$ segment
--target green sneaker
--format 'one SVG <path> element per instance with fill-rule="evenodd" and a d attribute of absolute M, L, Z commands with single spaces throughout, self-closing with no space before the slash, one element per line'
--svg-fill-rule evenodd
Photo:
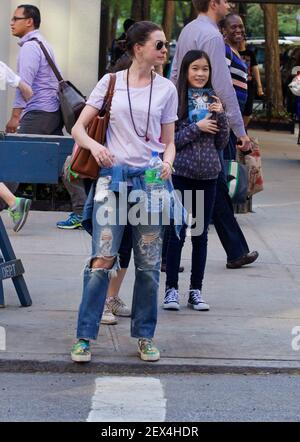
<path fill-rule="evenodd" d="M 8 212 L 12 219 L 14 225 L 13 230 L 16 232 L 20 231 L 27 219 L 31 204 L 31 200 L 29 199 L 24 198 L 20 198 L 16 197 L 16 203 L 14 207 L 8 209 Z"/>
<path fill-rule="evenodd" d="M 141 337 L 138 341 L 138 350 L 140 357 L 143 361 L 158 361 L 160 358 L 160 353 L 158 349 L 154 345 L 152 339 L 142 338 Z"/>
<path fill-rule="evenodd" d="M 77 362 L 89 362 L 91 359 L 91 353 L 90 348 L 89 341 L 81 339 L 79 339 L 73 346 L 71 352 L 71 357 L 72 361 Z"/>

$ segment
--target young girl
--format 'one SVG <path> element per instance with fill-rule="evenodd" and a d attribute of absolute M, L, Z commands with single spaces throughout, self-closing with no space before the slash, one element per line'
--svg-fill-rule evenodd
<path fill-rule="evenodd" d="M 184 191 L 189 191 L 192 196 L 192 216 L 195 220 L 197 213 L 197 206 L 200 202 L 196 190 L 204 191 L 204 200 L 203 229 L 201 234 L 192 235 L 192 265 L 189 292 L 188 306 L 195 310 L 209 310 L 209 306 L 203 299 L 201 293 L 207 254 L 207 232 L 214 205 L 217 178 L 221 168 L 219 157 L 217 150 L 225 148 L 228 142 L 229 128 L 226 117 L 220 99 L 214 95 L 211 84 L 211 67 L 209 59 L 205 52 L 197 50 L 191 50 L 185 56 L 182 62 L 178 84 L 179 105 L 178 120 L 175 134 L 176 156 L 174 164 L 173 185 L 184 197 Z M 164 309 L 179 310 L 178 274 L 182 248 L 186 237 L 186 226 L 181 231 L 181 238 L 178 239 L 173 228 L 170 229 L 170 235 L 167 254 L 166 274 L 167 272 L 165 297 L 163 305 Z M 195 108 L 200 109 L 198 121 L 194 121 L 196 113 Z M 211 104 L 206 103 L 207 94 L 209 93 Z M 202 220 L 197 219 L 195 223 L 200 224 Z M 186 208 L 188 203 L 183 198 Z M 201 96 L 205 96 L 205 100 L 201 100 Z M 208 114 L 200 120 L 204 113 Z M 195 96 L 198 97 L 195 104 Z"/>
<path fill-rule="evenodd" d="M 153 72 L 153 67 L 164 63 L 167 50 L 167 43 L 162 28 L 152 22 L 138 22 L 131 26 L 127 33 L 127 50 L 133 60 L 130 68 L 117 73 L 109 126 L 107 132 L 107 146 L 101 145 L 87 135 L 86 128 L 101 108 L 109 85 L 109 75 L 104 75 L 92 93 L 72 132 L 77 143 L 90 151 L 102 169 L 97 184 L 93 210 L 92 237 L 92 254 L 84 272 L 83 294 L 78 317 L 77 335 L 78 341 L 73 347 L 71 353 L 72 360 L 78 362 L 90 361 L 91 355 L 89 341 L 97 338 L 108 288 L 109 276 L 113 276 L 119 268 L 118 253 L 125 226 L 119 221 L 119 204 L 121 197 L 116 193 L 116 209 L 112 209 L 108 202 L 98 196 L 108 190 L 113 191 L 118 178 L 123 178 L 128 187 L 128 194 L 137 187 L 143 186 L 145 169 L 148 167 L 153 151 L 157 151 L 163 155 L 161 178 L 166 181 L 170 178 L 175 155 L 174 134 L 178 100 L 175 86 L 168 80 Z M 143 361 L 157 361 L 160 356 L 159 351 L 152 341 L 157 321 L 157 299 L 159 283 L 162 235 L 161 225 L 132 225 L 132 236 L 136 274 L 133 297 L 131 321 L 131 336 L 138 339 L 138 353 Z M 98 216 L 103 209 L 116 211 L 115 215 L 116 223 L 102 225 Z"/>

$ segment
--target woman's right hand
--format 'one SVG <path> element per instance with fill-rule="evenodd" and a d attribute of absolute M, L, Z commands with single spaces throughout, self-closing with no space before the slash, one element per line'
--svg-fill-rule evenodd
<path fill-rule="evenodd" d="M 92 154 L 99 166 L 110 167 L 112 167 L 114 162 L 114 157 L 109 151 L 107 148 L 98 144 L 98 146 L 94 146 L 90 149 Z"/>
<path fill-rule="evenodd" d="M 216 121 L 214 120 L 209 119 L 205 118 L 196 123 L 200 130 L 207 133 L 214 134 L 214 135 L 218 133 L 219 131 L 219 129 Z"/>

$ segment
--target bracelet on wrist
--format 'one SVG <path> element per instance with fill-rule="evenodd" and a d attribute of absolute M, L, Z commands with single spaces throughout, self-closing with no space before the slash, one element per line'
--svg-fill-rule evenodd
<path fill-rule="evenodd" d="M 163 162 L 168 164 L 169 165 L 172 172 L 175 172 L 175 170 L 172 164 L 168 161 L 163 161 Z"/>

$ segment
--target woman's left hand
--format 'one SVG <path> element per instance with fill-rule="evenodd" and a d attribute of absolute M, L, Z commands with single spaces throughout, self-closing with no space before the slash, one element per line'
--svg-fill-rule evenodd
<path fill-rule="evenodd" d="M 215 102 L 209 105 L 209 110 L 210 112 L 214 112 L 219 113 L 224 112 L 224 110 L 220 99 L 216 96 L 212 96 L 213 99 L 214 97 Z"/>
<path fill-rule="evenodd" d="M 170 178 L 172 174 L 172 167 L 170 163 L 164 161 L 162 170 L 161 175 L 160 174 L 161 179 L 166 180 L 170 179 Z"/>

